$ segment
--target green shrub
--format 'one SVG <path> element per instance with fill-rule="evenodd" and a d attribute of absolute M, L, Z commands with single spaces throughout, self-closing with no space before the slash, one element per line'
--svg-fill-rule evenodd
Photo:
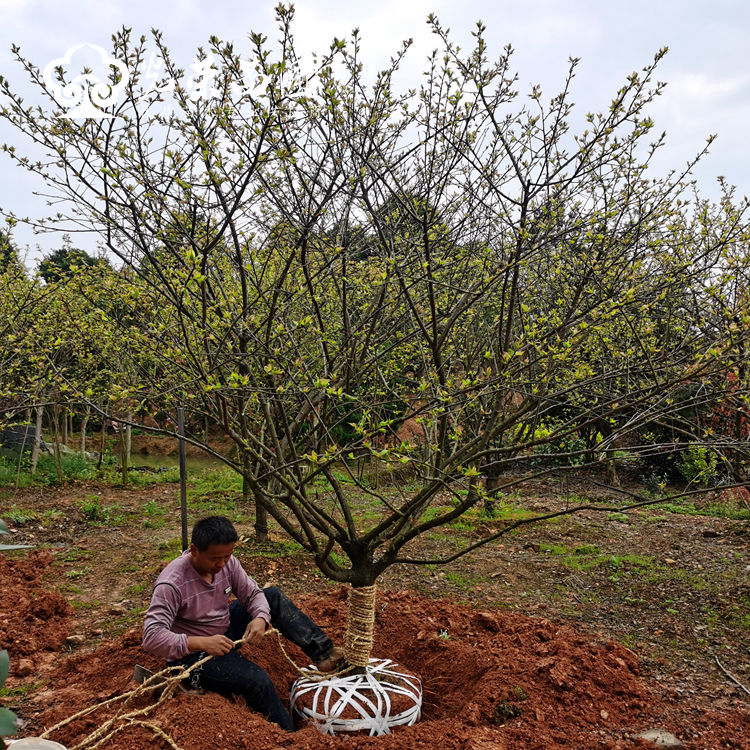
<path fill-rule="evenodd" d="M 717 459 L 715 454 L 702 446 L 690 447 L 681 453 L 676 464 L 678 470 L 683 479 L 689 484 L 695 484 L 706 487 L 717 477 Z"/>
<path fill-rule="evenodd" d="M 533 439 L 546 441 L 534 447 L 532 452 L 534 457 L 531 461 L 532 465 L 549 466 L 582 466 L 586 461 L 585 453 L 586 449 L 586 443 L 581 437 L 573 433 L 554 439 L 553 435 L 558 426 L 554 424 L 541 424 L 535 431 Z"/>

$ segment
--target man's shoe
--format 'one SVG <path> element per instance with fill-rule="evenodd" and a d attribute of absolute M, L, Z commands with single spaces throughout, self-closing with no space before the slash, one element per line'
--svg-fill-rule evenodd
<path fill-rule="evenodd" d="M 316 663 L 317 670 L 325 673 L 334 671 L 344 659 L 344 649 L 337 646 L 333 646 L 328 656 Z"/>

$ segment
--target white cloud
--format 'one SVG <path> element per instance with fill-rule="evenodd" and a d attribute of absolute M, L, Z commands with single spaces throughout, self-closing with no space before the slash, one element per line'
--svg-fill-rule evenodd
<path fill-rule="evenodd" d="M 677 76 L 670 81 L 670 97 L 683 98 L 694 101 L 717 99 L 726 99 L 740 95 L 743 88 L 747 88 L 750 78 L 746 75 L 738 75 L 727 77 L 719 77 L 703 73 L 686 73 Z"/>

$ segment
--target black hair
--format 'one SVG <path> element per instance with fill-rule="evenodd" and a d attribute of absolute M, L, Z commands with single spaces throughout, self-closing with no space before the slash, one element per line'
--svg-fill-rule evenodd
<path fill-rule="evenodd" d="M 220 516 L 211 516 L 198 521 L 193 527 L 191 541 L 199 551 L 205 551 L 210 545 L 217 544 L 223 545 L 233 543 L 238 541 L 238 535 L 232 523 L 228 518 Z"/>

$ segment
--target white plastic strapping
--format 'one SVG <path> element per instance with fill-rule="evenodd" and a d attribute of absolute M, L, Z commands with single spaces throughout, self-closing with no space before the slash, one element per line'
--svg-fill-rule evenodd
<path fill-rule="evenodd" d="M 327 734 L 338 734 L 344 732 L 368 732 L 370 736 L 390 734 L 393 727 L 414 725 L 420 718 L 422 700 L 422 687 L 419 678 L 395 670 L 396 664 L 388 659 L 371 659 L 364 674 L 336 676 L 322 681 L 316 681 L 303 677 L 296 680 L 291 689 L 290 700 L 292 711 L 303 718 L 311 720 L 320 732 Z M 407 696 L 412 703 L 411 707 L 391 716 L 391 695 Z M 346 711 L 348 718 L 341 718 Z"/>

